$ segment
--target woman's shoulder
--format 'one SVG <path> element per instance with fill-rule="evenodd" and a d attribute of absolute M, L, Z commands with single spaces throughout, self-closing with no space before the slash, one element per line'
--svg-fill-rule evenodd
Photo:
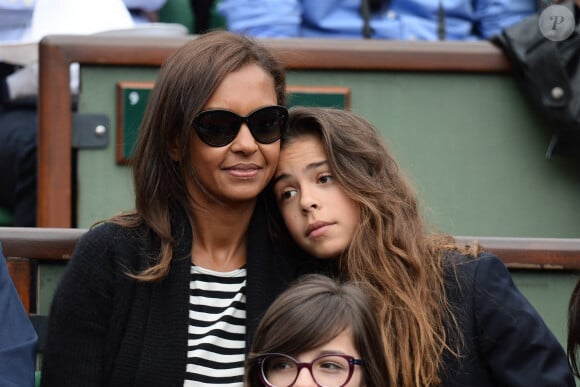
<path fill-rule="evenodd" d="M 80 241 L 96 243 L 117 243 L 128 242 L 133 239 L 138 238 L 142 238 L 146 232 L 144 225 L 132 226 L 126 226 L 114 221 L 109 220 L 94 225 L 82 236 Z"/>
<path fill-rule="evenodd" d="M 132 226 L 125 225 L 112 221 L 106 221 L 95 225 L 88 230 L 78 241 L 75 250 L 75 256 L 90 256 L 105 255 L 111 258 L 117 256 L 134 256 L 136 251 L 143 251 L 152 247 L 153 234 L 150 228 L 143 224 Z"/>

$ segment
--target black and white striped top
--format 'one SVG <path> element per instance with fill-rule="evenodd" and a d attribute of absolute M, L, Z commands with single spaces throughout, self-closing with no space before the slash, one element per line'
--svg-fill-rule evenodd
<path fill-rule="evenodd" d="M 245 342 L 246 298 L 245 294 L 246 278 L 246 267 L 228 272 L 218 272 L 192 265 L 191 269 L 190 296 L 187 373 L 184 387 L 195 386 L 216 386 L 243 387 L 243 381 L 245 353 Z"/>

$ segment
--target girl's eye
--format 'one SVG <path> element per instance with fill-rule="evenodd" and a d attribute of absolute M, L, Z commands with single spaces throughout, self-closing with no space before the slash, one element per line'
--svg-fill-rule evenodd
<path fill-rule="evenodd" d="M 341 364 L 336 362 L 330 361 L 326 361 L 317 365 L 319 369 L 324 370 L 327 372 L 337 372 L 345 370 L 345 367 Z"/>
<path fill-rule="evenodd" d="M 323 184 L 327 184 L 332 182 L 334 179 L 332 175 L 328 174 L 327 175 L 323 175 L 320 177 L 319 178 L 319 182 Z"/>
<path fill-rule="evenodd" d="M 271 370 L 283 370 L 291 368 L 293 368 L 293 367 L 289 360 L 277 360 L 271 364 L 270 367 Z"/>
<path fill-rule="evenodd" d="M 280 201 L 287 200 L 296 195 L 296 190 L 292 189 L 287 189 L 280 194 Z"/>

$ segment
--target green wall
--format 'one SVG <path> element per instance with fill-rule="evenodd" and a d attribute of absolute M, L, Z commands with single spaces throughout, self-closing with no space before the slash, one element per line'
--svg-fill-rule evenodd
<path fill-rule="evenodd" d="M 549 138 L 549 134 L 540 117 L 527 103 L 519 92 L 510 76 L 504 74 L 390 73 L 321 72 L 291 71 L 287 77 L 290 85 L 345 86 L 351 88 L 351 109 L 373 121 L 381 131 L 403 169 L 417 188 L 427 220 L 441 230 L 458 235 L 531 237 L 580 237 L 580 170 L 577 159 L 556 156 L 549 160 L 544 157 Z M 128 167 L 115 165 L 115 132 L 111 136 L 111 146 L 105 150 L 84 150 L 79 153 L 79 185 L 78 226 L 85 227 L 118 211 L 133 208 L 131 179 Z M 154 80 L 157 70 L 90 67 L 82 70 L 83 89 L 91 92 L 80 95 L 80 112 L 105 113 L 116 123 L 116 81 Z"/>

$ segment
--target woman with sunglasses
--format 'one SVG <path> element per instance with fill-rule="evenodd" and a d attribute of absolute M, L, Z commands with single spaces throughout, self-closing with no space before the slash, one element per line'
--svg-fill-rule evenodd
<path fill-rule="evenodd" d="M 384 377 L 392 386 L 403 387 L 430 386 L 484 387 L 507 386 L 575 386 L 563 349 L 540 316 L 514 285 L 509 272 L 498 258 L 488 253 L 478 254 L 479 246 L 475 245 L 470 249 L 458 247 L 450 236 L 428 233 L 422 221 L 419 204 L 412 188 L 386 148 L 378 131 L 361 116 L 343 110 L 301 107 L 290 110 L 289 126 L 282 139 L 281 155 L 273 183 L 273 191 L 283 219 L 281 237 L 289 233 L 302 253 L 318 258 L 336 276 L 365 285 L 365 292 L 371 298 L 382 333 L 382 342 L 388 364 Z"/>
<path fill-rule="evenodd" d="M 353 284 L 338 282 L 322 275 L 311 274 L 301 278 L 280 295 L 269 308 L 258 326 L 251 351 L 246 362 L 246 387 L 266 386 L 273 387 L 308 386 L 343 387 L 378 387 L 389 386 L 386 376 L 386 362 L 384 353 L 380 345 L 380 330 L 369 301 L 361 289 Z"/>
<path fill-rule="evenodd" d="M 117 215 L 90 230 L 79 242 L 54 298 L 50 313 L 47 348 L 43 355 L 42 386 L 242 386 L 245 354 L 259 318 L 274 299 L 295 277 L 293 263 L 284 261 L 269 242 L 262 193 L 274 173 L 278 160 L 280 145 L 279 139 L 287 124 L 287 112 L 285 108 L 285 72 L 271 52 L 249 39 L 222 30 L 198 36 L 176 52 L 162 66 L 143 119 L 132 165 L 136 198 L 134 211 Z"/>

